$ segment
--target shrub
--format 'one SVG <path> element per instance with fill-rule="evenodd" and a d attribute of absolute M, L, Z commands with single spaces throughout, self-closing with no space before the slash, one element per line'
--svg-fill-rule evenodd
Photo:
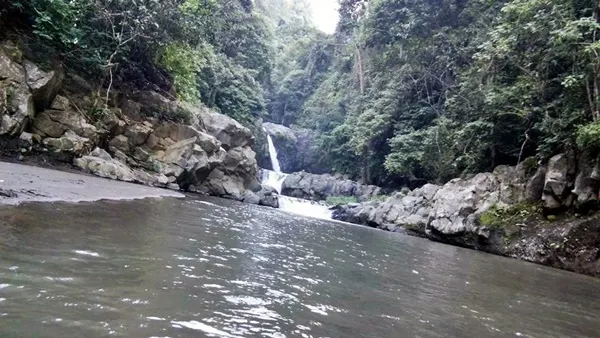
<path fill-rule="evenodd" d="M 326 199 L 326 202 L 328 205 L 337 206 L 350 204 L 358 202 L 357 198 L 353 196 L 331 196 Z"/>
<path fill-rule="evenodd" d="M 600 148 L 600 122 L 594 122 L 589 124 L 579 127 L 577 131 L 577 137 L 576 141 L 578 146 L 581 148 L 596 148 L 594 149 Z"/>
<path fill-rule="evenodd" d="M 488 227 L 500 228 L 511 223 L 523 222 L 540 214 L 539 205 L 526 203 L 519 203 L 511 206 L 503 207 L 495 205 L 485 212 L 479 215 L 479 224 Z"/>

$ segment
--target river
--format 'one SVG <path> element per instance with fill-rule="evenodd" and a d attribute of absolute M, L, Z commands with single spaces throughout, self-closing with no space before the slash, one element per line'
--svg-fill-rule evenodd
<path fill-rule="evenodd" d="M 326 337 L 600 337 L 600 280 L 535 265 L 358 226 L 302 217 L 277 210 L 217 199 L 165 198 L 130 201 L 108 201 L 78 203 L 42 203 L 0 208 L 0 337 Z"/>

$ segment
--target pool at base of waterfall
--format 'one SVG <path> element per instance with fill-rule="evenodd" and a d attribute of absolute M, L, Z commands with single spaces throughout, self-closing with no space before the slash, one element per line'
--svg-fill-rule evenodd
<path fill-rule="evenodd" d="M 597 337 L 600 330 L 600 280 L 540 266 L 445 245 L 414 237 L 396 235 L 368 228 L 298 216 L 278 210 L 214 198 L 169 198 L 126 201 L 28 204 L 16 207 L 0 207 L 0 337 L 32 337 L 45 338 L 68 337 L 269 337 Z"/>

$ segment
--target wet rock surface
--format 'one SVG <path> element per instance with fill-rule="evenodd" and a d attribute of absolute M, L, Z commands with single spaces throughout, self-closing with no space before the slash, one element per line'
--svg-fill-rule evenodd
<path fill-rule="evenodd" d="M 426 237 L 432 240 L 460 246 L 600 277 L 600 218 L 591 211 L 598 205 L 598 183 L 594 175 L 594 160 L 581 156 L 577 162 L 563 153 L 552 158 L 547 165 L 510 167 L 500 166 L 492 173 L 482 173 L 469 178 L 454 179 L 442 186 L 427 185 L 409 192 L 399 192 L 390 196 L 384 201 L 373 201 L 337 206 L 333 215 L 335 219 L 396 232 L 405 232 L 411 235 Z M 565 211 L 555 215 L 557 209 Z"/>
<path fill-rule="evenodd" d="M 64 201 L 71 202 L 94 201 L 106 199 L 117 200 L 124 200 L 154 197 L 184 197 L 182 194 L 165 190 L 91 176 L 12 163 L 0 162 L 0 204 L 9 204 L 13 205 L 28 202 L 43 202 Z"/>
<path fill-rule="evenodd" d="M 367 201 L 376 196 L 383 195 L 382 189 L 376 186 L 364 185 L 354 181 L 327 174 L 317 175 L 304 172 L 297 172 L 287 176 L 283 182 L 282 189 L 282 194 L 291 197 L 307 199 L 318 201 L 325 200 L 329 197 L 354 197 L 359 201 Z"/>
<path fill-rule="evenodd" d="M 319 165 L 319 151 L 317 148 L 316 135 L 312 130 L 295 127 L 291 128 L 281 125 L 267 122 L 262 124 L 266 134 L 270 135 L 278 152 L 278 158 L 283 172 L 290 173 L 304 171 L 315 174 L 321 174 L 326 173 L 326 169 Z M 265 158 L 269 158 L 268 151 L 265 146 L 264 153 Z"/>

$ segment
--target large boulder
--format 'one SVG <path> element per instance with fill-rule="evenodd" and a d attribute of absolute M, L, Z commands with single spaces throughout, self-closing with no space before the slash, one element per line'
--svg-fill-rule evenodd
<path fill-rule="evenodd" d="M 23 132 L 29 121 L 33 119 L 35 115 L 35 110 L 33 98 L 27 87 L 20 85 L 7 85 L 3 87 L 0 83 L 0 135 L 16 136 Z"/>
<path fill-rule="evenodd" d="M 356 197 L 358 201 L 366 201 L 376 196 L 383 194 L 380 188 L 373 186 L 362 185 L 356 182 L 326 174 L 319 175 L 302 172 L 297 172 L 287 176 L 283 182 L 282 187 L 282 194 L 287 196 L 318 201 L 325 200 L 329 197 Z"/>
<path fill-rule="evenodd" d="M 525 190 L 525 197 L 526 201 L 530 203 L 534 203 L 542 199 L 543 192 L 544 188 L 547 169 L 546 166 L 540 166 L 535 173 L 527 183 Z"/>
<path fill-rule="evenodd" d="M 26 80 L 27 84 L 31 90 L 37 111 L 42 111 L 49 107 L 60 90 L 64 76 L 63 76 L 62 72 L 56 71 L 45 72 L 39 69 L 36 65 L 29 61 L 25 60 L 24 62 L 24 66 L 26 74 Z"/>
<path fill-rule="evenodd" d="M 252 146 L 254 142 L 254 138 L 250 130 L 228 116 L 206 110 L 202 110 L 200 116 L 201 124 L 207 132 L 221 142 L 221 146 L 227 151 L 232 148 L 239 147 Z"/>
<path fill-rule="evenodd" d="M 4 48 L 0 48 L 0 81 L 5 81 L 15 83 L 24 84 L 26 76 L 25 69 L 16 61 L 11 57 Z"/>
<path fill-rule="evenodd" d="M 78 155 L 83 153 L 87 151 L 94 146 L 94 142 L 87 138 L 82 137 L 70 130 L 68 130 L 61 136 L 56 138 L 50 137 L 43 139 L 42 143 L 48 148 L 52 151 L 59 153 L 69 153 L 74 155 Z"/>
<path fill-rule="evenodd" d="M 425 229 L 428 223 L 432 207 L 433 199 L 437 192 L 441 187 L 436 185 L 426 184 L 426 185 L 413 191 L 408 193 L 402 192 L 398 192 L 389 197 L 384 201 L 374 201 L 337 207 L 333 215 L 334 219 L 361 224 L 386 230 L 395 232 L 402 231 L 408 231 L 420 236 L 425 235 Z"/>
<path fill-rule="evenodd" d="M 570 198 L 572 187 L 571 175 L 576 167 L 576 164 L 571 156 L 563 153 L 552 157 L 548 162 L 542 198 L 545 208 L 550 210 L 557 209 L 564 207 L 570 207 L 571 203 Z"/>
<path fill-rule="evenodd" d="M 598 194 L 600 187 L 600 179 L 594 175 L 594 159 L 590 158 L 586 155 L 579 158 L 578 173 L 574 183 L 574 187 L 572 193 L 577 197 L 576 200 L 577 207 L 581 208 L 595 205 L 598 201 Z"/>
<path fill-rule="evenodd" d="M 85 116 L 70 107 L 67 99 L 58 95 L 55 100 L 57 102 L 52 104 L 53 108 L 47 110 L 37 115 L 33 123 L 33 131 L 44 137 L 59 138 L 68 130 L 72 131 L 79 136 L 93 140 L 98 138 L 99 131 L 95 126 L 89 123 Z"/>
<path fill-rule="evenodd" d="M 257 178 L 258 172 L 258 168 L 254 151 L 249 147 L 236 147 L 228 151 L 223 158 L 221 163 L 218 163 L 216 168 L 211 171 L 203 182 L 197 182 L 197 190 L 204 193 L 219 196 L 242 200 L 245 192 L 249 190 L 253 192 L 258 192 L 262 188 Z"/>
<path fill-rule="evenodd" d="M 80 158 L 76 158 L 74 161 L 74 165 L 85 171 L 101 177 L 124 181 L 131 182 L 135 181 L 135 176 L 132 169 L 120 161 L 107 157 L 103 154 L 100 156 L 84 156 Z"/>
<path fill-rule="evenodd" d="M 35 115 L 35 108 L 33 98 L 26 81 L 26 73 L 24 67 L 20 64 L 22 57 L 19 50 L 11 42 L 4 42 L 0 47 L 0 135 L 17 136 L 24 130 L 27 124 Z"/>
<path fill-rule="evenodd" d="M 176 114 L 179 108 L 177 101 L 170 100 L 156 92 L 152 91 L 138 91 L 133 93 L 129 97 L 124 100 L 125 104 L 121 103 L 121 107 L 125 114 L 133 119 L 144 116 L 149 117 L 153 116 L 156 117 L 160 116 L 164 117 L 168 117 Z"/>
<path fill-rule="evenodd" d="M 279 196 L 277 192 L 273 189 L 269 187 L 265 186 L 262 186 L 261 190 L 256 193 L 256 194 L 259 198 L 259 205 L 268 206 L 274 208 L 279 208 Z"/>
<path fill-rule="evenodd" d="M 474 231 L 476 227 L 476 212 L 485 212 L 500 201 L 500 195 L 499 190 L 500 182 L 497 177 L 490 173 L 482 173 L 475 176 L 471 179 L 455 179 L 450 181 L 437 191 L 434 200 L 427 227 L 427 233 L 431 236 L 454 236 Z"/>
<path fill-rule="evenodd" d="M 135 147 L 143 145 L 146 141 L 153 130 L 151 124 L 146 122 L 139 123 L 135 123 L 128 126 L 123 134 L 127 137 L 131 147 Z"/>

